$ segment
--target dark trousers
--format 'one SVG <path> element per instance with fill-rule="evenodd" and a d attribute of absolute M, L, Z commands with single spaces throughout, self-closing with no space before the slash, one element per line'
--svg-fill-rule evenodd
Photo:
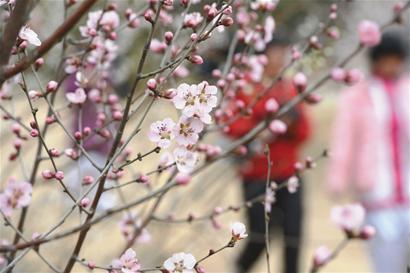
<path fill-rule="evenodd" d="M 302 212 L 302 193 L 300 187 L 296 193 L 290 194 L 286 188 L 276 191 L 276 200 L 272 207 L 269 226 L 270 239 L 274 239 L 278 231 L 282 233 L 284 238 L 284 242 L 283 273 L 295 273 L 299 272 L 298 267 L 298 263 L 300 251 L 301 238 Z M 239 257 L 237 264 L 241 273 L 250 272 L 251 268 L 260 256 L 265 253 L 265 228 L 264 205 L 260 203 L 255 203 L 252 207 L 247 208 L 247 212 L 249 235 L 245 241 L 246 245 L 242 253 Z M 244 183 L 244 191 L 245 199 L 249 200 L 264 193 L 265 191 L 265 182 L 260 181 L 258 182 L 252 182 Z"/>

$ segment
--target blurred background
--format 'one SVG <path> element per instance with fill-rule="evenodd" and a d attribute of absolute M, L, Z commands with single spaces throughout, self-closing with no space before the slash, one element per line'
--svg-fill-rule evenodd
<path fill-rule="evenodd" d="M 222 230 L 215 230 L 210 221 L 187 223 L 165 223 L 154 220 L 147 228 L 152 241 L 135 243 L 134 249 L 144 268 L 159 264 L 173 253 L 181 251 L 193 253 L 197 257 L 205 256 L 210 248 L 215 249 L 225 244 L 229 236 L 229 223 L 237 220 L 246 222 L 243 211 L 228 213 L 218 217 Z M 217 206 L 226 207 L 243 203 L 239 176 L 232 160 L 226 159 L 202 172 L 187 187 L 180 187 L 168 194 L 157 215 L 161 219 L 173 214 L 178 220 L 193 213 L 197 216 L 209 214 Z M 308 55 L 300 64 L 310 77 L 312 83 L 357 46 L 356 26 L 361 19 L 369 19 L 383 24 L 391 19 L 394 0 L 361 0 L 357 1 L 339 1 L 339 23 L 341 36 L 340 41 L 325 47 L 322 53 Z M 303 237 L 302 272 L 308 271 L 314 249 L 320 245 L 336 246 L 344 235 L 330 220 L 330 208 L 335 204 L 327 195 L 324 189 L 327 159 L 321 159 L 316 168 L 305 173 L 304 192 L 305 227 Z M 279 32 L 295 42 L 308 37 L 327 18 L 330 0 L 281 0 L 279 7 L 273 12 Z M 61 215 L 69 208 L 56 182 L 45 181 L 40 176 L 34 191 L 25 232 L 28 238 L 34 232 L 43 232 L 60 219 Z M 327 83 L 317 91 L 324 97 L 322 102 L 313 106 L 307 106 L 313 134 L 304 147 L 301 158 L 318 155 L 328 147 L 330 131 L 341 86 L 333 83 Z M 107 264 L 119 255 L 126 242 L 118 224 L 123 215 L 115 215 L 94 226 L 81 253 L 82 258 L 94 260 L 98 264 Z M 143 26 L 138 30 L 126 29 L 119 35 L 120 52 L 112 73 L 116 92 L 122 96 L 128 89 L 136 64 L 135 60 L 141 49 L 147 28 Z M 0 120 L 0 136 L 1 150 L 0 189 L 4 186 L 10 176 L 23 179 L 33 160 L 35 145 L 24 146 L 23 168 L 13 162 L 9 162 L 8 157 L 12 150 L 12 136 L 9 130 L 9 121 Z M 228 32 L 215 35 L 200 51 L 207 61 L 200 67 L 195 67 L 192 74 L 184 82 L 196 82 L 208 79 L 211 69 L 218 67 L 221 56 L 225 55 L 231 38 Z M 61 1 L 45 0 L 39 2 L 32 14 L 30 24 L 44 40 L 59 24 L 64 16 Z M 329 264 L 323 272 L 371 272 L 365 250 L 366 243 L 353 241 L 341 254 L 339 258 Z M 74 245 L 76 236 L 70 237 L 43 245 L 40 251 L 55 265 L 62 267 Z M 207 272 L 234 272 L 233 262 L 245 243 L 239 242 L 237 246 L 211 258 L 204 263 Z M 176 116 L 175 110 L 168 102 L 160 102 L 155 104 L 146 121 L 141 136 L 147 136 L 147 125 L 166 116 Z M 15 272 L 49 272 L 46 266 L 32 250 L 17 267 Z M 21 92 L 15 91 L 13 102 L 0 101 L 6 108 L 23 117 L 24 121 L 30 121 L 30 113 L 25 106 L 25 100 Z M 156 169 L 160 155 L 154 155 L 132 165 L 132 173 L 143 173 Z M 47 141 L 60 150 L 67 147 L 68 140 L 57 126 L 52 126 Z M 58 47 L 45 57 L 46 65 L 41 74 L 43 83 L 51 79 L 46 75 L 52 72 L 57 62 L 59 52 Z M 280 237 L 274 235 L 271 255 L 274 272 L 280 272 L 281 256 Z M 136 137 L 130 145 L 134 154 L 153 148 L 153 144 L 144 137 Z M 147 192 L 147 187 L 134 183 L 122 193 L 128 198 L 134 198 Z M 134 0 L 116 1 L 119 11 L 131 6 L 136 11 L 141 9 L 146 1 Z M 229 140 L 217 133 L 208 137 L 205 141 L 227 147 Z M 365 72 L 368 66 L 362 53 L 347 66 L 361 68 Z M 79 224 L 80 219 L 77 215 L 69 218 L 59 230 L 64 230 Z M 12 238 L 12 231 L 2 224 L 0 231 L 1 238 Z M 262 256 L 253 272 L 266 272 L 265 260 Z M 62 157 L 57 160 L 58 166 L 73 167 L 67 158 Z M 400 27 L 410 35 L 409 26 L 410 16 L 407 11 L 405 18 L 406 25 Z M 147 66 L 151 68 L 158 64 L 159 59 L 153 56 Z M 145 215 L 145 205 L 132 210 L 140 215 Z M 152 179 L 154 185 L 163 183 L 164 177 L 158 176 Z M 87 268 L 77 265 L 74 272 L 86 272 Z M 63 94 L 58 99 L 57 105 L 63 106 Z M 71 112 L 66 111 L 61 115 L 68 120 Z M 79 36 L 78 31 L 72 31 L 71 37 Z M 29 84 L 35 85 L 34 80 L 29 77 Z M 45 162 L 40 169 L 49 168 Z M 181 18 L 174 18 L 175 25 Z M 104 2 L 100 1 L 95 9 Z"/>

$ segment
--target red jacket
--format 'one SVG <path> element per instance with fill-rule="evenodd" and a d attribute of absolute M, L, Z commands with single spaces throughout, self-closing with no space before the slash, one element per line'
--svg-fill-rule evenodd
<path fill-rule="evenodd" d="M 309 136 L 309 124 L 302 105 L 300 104 L 284 117 L 284 120 L 289 120 L 287 133 L 277 137 L 269 143 L 270 153 L 270 158 L 272 163 L 271 174 L 271 179 L 276 180 L 283 180 L 293 175 L 295 171 L 294 166 L 298 159 L 298 152 L 301 145 Z M 250 116 L 242 116 L 229 126 L 228 135 L 234 138 L 239 138 L 246 134 L 260 122 L 266 118 L 268 114 L 265 108 L 266 101 L 270 98 L 275 98 L 281 106 L 297 94 L 292 84 L 286 81 L 282 81 L 274 86 L 269 92 L 256 103 Z M 266 156 L 262 153 L 253 154 L 241 168 L 241 173 L 245 181 L 265 181 L 267 176 L 268 168 L 268 164 Z M 243 101 L 245 105 L 250 105 L 256 95 L 265 88 L 260 84 L 255 84 L 251 91 L 247 94 L 243 91 L 239 92 L 236 99 Z M 238 113 L 238 109 L 232 109 L 234 113 Z"/>

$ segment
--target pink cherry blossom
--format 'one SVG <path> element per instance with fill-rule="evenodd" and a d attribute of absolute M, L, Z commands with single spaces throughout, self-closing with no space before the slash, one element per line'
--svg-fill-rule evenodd
<path fill-rule="evenodd" d="M 125 251 L 125 253 L 119 258 L 121 259 L 115 260 L 112 264 L 112 265 L 115 269 L 119 269 L 124 273 L 138 273 L 141 268 L 141 266 L 137 258 L 136 259 L 136 254 L 134 250 L 130 248 Z"/>
<path fill-rule="evenodd" d="M 230 226 L 232 237 L 233 240 L 237 241 L 248 237 L 248 235 L 246 232 L 246 227 L 243 223 L 239 222 L 235 222 L 230 225 Z"/>
<path fill-rule="evenodd" d="M 35 33 L 32 29 L 27 26 L 23 26 L 19 33 L 19 38 L 35 46 L 40 46 L 41 44 L 41 42 L 39 38 L 38 37 L 37 33 Z"/>
<path fill-rule="evenodd" d="M 331 214 L 331 218 L 334 223 L 338 226 L 344 230 L 349 232 L 356 231 L 363 225 L 365 216 L 365 210 L 362 205 L 357 203 L 355 204 L 350 204 L 342 206 L 337 206 L 332 209 Z"/>
<path fill-rule="evenodd" d="M 184 116 L 181 116 L 181 117 L 178 123 L 174 128 L 174 132 L 175 138 L 178 143 L 178 144 L 186 146 L 195 144 L 198 140 L 199 139 L 199 135 L 198 135 L 203 129 L 203 124 L 200 120 L 196 118 L 192 118 Z"/>
<path fill-rule="evenodd" d="M 176 253 L 171 256 L 171 257 L 164 261 L 163 266 L 168 272 L 175 273 L 194 273 L 195 271 L 194 267 L 196 263 L 196 259 L 193 255 L 188 253 L 180 252 L 181 253 Z"/>
<path fill-rule="evenodd" d="M 379 25 L 376 23 L 368 20 L 364 20 L 359 23 L 358 29 L 360 41 L 362 45 L 371 47 L 376 45 L 380 43 L 381 39 L 381 33 Z"/>
<path fill-rule="evenodd" d="M 87 97 L 85 92 L 83 88 L 78 88 L 74 91 L 76 92 L 71 92 L 66 94 L 66 97 L 70 103 L 75 104 L 81 104 L 85 102 Z"/>
<path fill-rule="evenodd" d="M 158 147 L 163 148 L 167 148 L 171 145 L 171 141 L 174 137 L 174 135 L 173 131 L 175 126 L 175 122 L 170 118 L 166 118 L 162 121 L 157 121 L 151 124 L 150 129 L 149 135 L 148 136 L 150 140 L 151 141 L 157 144 Z"/>
<path fill-rule="evenodd" d="M 125 213 L 123 217 L 119 223 L 119 227 L 122 234 L 126 239 L 128 241 L 132 239 L 133 239 L 135 228 L 137 228 L 141 227 L 142 223 L 137 214 L 135 213 L 127 213 L 129 212 Z M 151 240 L 151 236 L 147 229 L 143 228 L 140 233 L 136 239 L 136 242 L 141 244 L 149 242 Z"/>
<path fill-rule="evenodd" d="M 198 153 L 190 151 L 185 148 L 181 146 L 176 148 L 173 152 L 174 159 L 176 163 L 177 167 L 178 170 L 183 173 L 190 173 L 194 168 L 198 160 Z"/>
<path fill-rule="evenodd" d="M 330 249 L 326 246 L 321 246 L 316 249 L 313 260 L 314 265 L 316 268 L 320 267 L 324 265 L 330 260 L 332 253 Z"/>
<path fill-rule="evenodd" d="M 21 208 L 26 206 L 30 204 L 31 199 L 32 187 L 30 183 L 22 181 L 18 181 L 10 180 L 7 185 L 3 193 L 0 193 L 0 209 L 7 217 L 11 216 L 12 210 L 15 209 Z"/>

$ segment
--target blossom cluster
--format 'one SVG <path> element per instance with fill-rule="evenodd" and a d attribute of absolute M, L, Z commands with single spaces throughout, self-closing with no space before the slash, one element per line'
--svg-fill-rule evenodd
<path fill-rule="evenodd" d="M 172 99 L 175 108 L 181 111 L 181 115 L 177 123 L 170 118 L 166 118 L 161 121 L 156 121 L 150 125 L 149 139 L 161 148 L 170 148 L 173 139 L 178 146 L 173 150 L 172 155 L 179 171 L 183 173 L 188 173 L 192 171 L 198 160 L 198 154 L 195 150 L 195 146 L 198 142 L 200 138 L 200 133 L 204 130 L 204 126 L 212 123 L 211 111 L 217 106 L 217 87 L 209 84 L 205 81 L 200 83 L 191 85 L 183 83 L 178 86 Z"/>

